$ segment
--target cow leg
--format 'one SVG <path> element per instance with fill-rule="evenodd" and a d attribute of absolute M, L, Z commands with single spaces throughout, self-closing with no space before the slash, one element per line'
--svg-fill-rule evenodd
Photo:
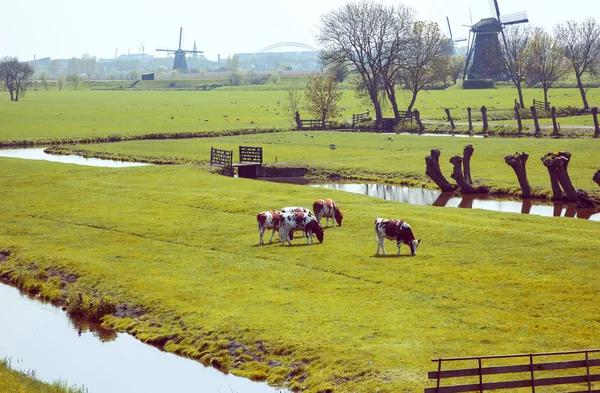
<path fill-rule="evenodd" d="M 397 254 L 400 255 L 400 250 L 401 242 L 397 242 Z"/>
<path fill-rule="evenodd" d="M 273 239 L 275 233 L 275 229 L 273 229 L 272 232 L 269 243 L 271 243 Z"/>
<path fill-rule="evenodd" d="M 310 232 L 304 231 L 304 235 L 306 236 L 306 243 L 308 244 L 312 243 L 312 232 Z"/>
<path fill-rule="evenodd" d="M 259 245 L 263 245 L 264 243 L 263 238 L 264 234 L 264 230 L 261 228 L 259 228 L 259 237 L 260 235 L 259 241 Z"/>
<path fill-rule="evenodd" d="M 326 227 L 329 227 L 329 217 L 326 217 Z"/>

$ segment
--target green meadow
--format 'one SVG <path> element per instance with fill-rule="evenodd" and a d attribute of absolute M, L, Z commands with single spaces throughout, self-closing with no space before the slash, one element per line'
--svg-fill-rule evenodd
<path fill-rule="evenodd" d="M 177 157 L 188 164 L 122 168 L 102 168 L 0 157 L 0 277 L 25 290 L 61 304 L 81 293 L 92 302 L 108 299 L 134 312 L 103 316 L 103 324 L 222 370 L 296 391 L 317 392 L 415 392 L 431 385 L 426 374 L 434 368 L 431 358 L 572 350 L 595 348 L 600 330 L 600 297 L 595 279 L 600 273 L 598 221 L 410 205 L 332 190 L 225 177 L 206 168 L 211 146 L 237 151 L 237 145 L 263 146 L 268 165 L 309 167 L 313 176 L 324 178 L 335 173 L 345 179 L 433 186 L 424 174 L 426 156 L 433 147 L 441 150 L 441 168 L 449 179 L 451 155 L 461 155 L 466 143 L 475 147 L 471 168 L 474 179 L 497 192 L 518 194 L 516 177 L 503 157 L 521 150 L 530 154 L 527 171 L 537 196 L 549 196 L 548 174 L 538 157 L 550 151 L 568 150 L 573 154 L 568 170 L 574 185 L 598 196 L 597 187 L 590 179 L 598 167 L 599 140 L 587 138 L 461 138 L 340 132 L 293 132 L 282 108 L 286 91 L 233 90 L 193 91 L 81 91 L 32 91 L 18 104 L 0 100 L 0 141 L 24 139 L 40 141 L 154 133 L 278 129 L 275 133 L 207 138 L 78 145 L 68 147 L 130 160 Z M 334 198 L 344 214 L 343 226 L 326 229 L 323 244 L 306 245 L 301 237 L 288 247 L 276 242 L 258 247 L 257 212 L 294 205 L 310 207 L 317 198 Z M 395 256 L 395 244 L 386 240 L 387 257 L 377 256 L 373 221 L 379 217 L 405 219 L 422 241 L 414 258 L 404 245 L 400 256 Z M 423 112 L 433 119 L 441 107 L 453 101 L 460 107 L 482 100 L 488 92 L 456 91 L 423 93 Z M 498 107 L 511 107 L 515 91 L 504 87 L 493 91 Z M 345 91 L 343 106 L 351 113 L 365 109 L 351 91 Z M 577 95 L 562 98 L 566 105 L 577 105 Z"/>

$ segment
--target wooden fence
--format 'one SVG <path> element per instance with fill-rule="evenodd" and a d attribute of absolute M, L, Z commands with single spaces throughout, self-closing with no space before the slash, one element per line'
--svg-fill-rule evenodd
<path fill-rule="evenodd" d="M 561 385 L 570 385 L 568 390 L 563 390 L 571 393 L 600 392 L 600 387 L 592 383 L 600 381 L 600 375 L 597 367 L 600 367 L 600 358 L 591 359 L 590 354 L 600 354 L 600 349 L 577 351 L 506 355 L 454 358 L 446 358 L 432 359 L 432 362 L 438 362 L 438 371 L 428 372 L 428 378 L 437 381 L 437 387 L 425 388 L 424 393 L 444 393 L 481 392 L 493 390 L 527 388 L 535 393 L 535 387 Z M 459 362 L 476 362 L 477 367 L 446 370 L 442 371 L 442 363 Z M 487 366 L 483 368 L 483 362 L 493 359 L 516 359 L 517 364 Z M 442 381 L 450 380 L 453 378 L 463 378 L 454 381 L 455 385 L 445 386 L 440 386 Z M 533 360 L 541 358 L 550 358 L 561 361 L 537 363 Z M 467 377 L 475 379 L 477 383 L 464 383 Z M 484 381 L 484 377 L 489 378 L 491 381 Z"/>
<path fill-rule="evenodd" d="M 352 127 L 355 127 L 355 125 L 365 120 L 369 117 L 369 111 L 366 111 L 366 112 L 355 114 L 352 115 Z"/>
<path fill-rule="evenodd" d="M 539 101 L 535 99 L 533 99 L 533 105 L 536 109 L 537 110 L 545 111 L 549 111 L 551 106 L 551 103 L 546 101 Z"/>
<path fill-rule="evenodd" d="M 257 163 L 262 164 L 263 160 L 263 154 L 262 147 L 239 146 L 239 151 L 240 163 Z"/>
<path fill-rule="evenodd" d="M 231 167 L 233 162 L 233 150 L 226 150 L 218 149 L 211 147 L 210 165 L 219 165 L 224 166 Z"/>
<path fill-rule="evenodd" d="M 326 121 L 324 125 L 322 121 L 320 120 L 316 120 L 312 119 L 310 120 L 299 120 L 300 124 L 302 130 L 318 130 L 330 128 L 331 124 L 330 122 Z"/>

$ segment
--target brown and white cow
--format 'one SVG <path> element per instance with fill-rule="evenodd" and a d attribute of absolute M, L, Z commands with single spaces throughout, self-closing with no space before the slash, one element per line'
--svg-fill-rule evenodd
<path fill-rule="evenodd" d="M 319 199 L 313 203 L 313 210 L 318 222 L 320 223 L 322 218 L 325 217 L 326 219 L 326 227 L 330 226 L 329 225 L 329 219 L 332 218 L 332 225 L 335 225 L 333 221 L 335 220 L 340 227 L 342 224 L 343 214 L 339 209 L 335 201 L 328 198 L 325 199 Z"/>
<path fill-rule="evenodd" d="M 275 210 L 261 212 L 257 216 L 258 230 L 260 235 L 259 244 L 264 245 L 263 237 L 264 233 L 267 229 L 272 229 L 272 233 L 269 242 L 272 242 L 275 232 L 279 230 L 279 223 L 280 211 Z"/>
<path fill-rule="evenodd" d="M 291 245 L 291 241 L 293 238 L 293 232 L 297 230 L 302 230 L 306 236 L 307 244 L 313 243 L 313 235 L 314 233 L 321 244 L 323 242 L 324 232 L 320 226 L 314 215 L 305 213 L 299 210 L 288 213 L 281 213 L 280 216 L 279 232 L 282 245 L 285 245 L 286 241 Z"/>
<path fill-rule="evenodd" d="M 400 253 L 400 247 L 402 243 L 407 244 L 411 251 L 411 255 L 416 255 L 417 248 L 421 240 L 422 239 L 416 239 L 410 225 L 404 221 L 398 220 L 391 220 L 383 218 L 377 218 L 375 221 L 375 231 L 378 239 L 377 254 L 379 254 L 380 247 L 384 255 L 386 255 L 384 247 L 384 239 L 395 240 L 397 241 L 398 256 Z"/>

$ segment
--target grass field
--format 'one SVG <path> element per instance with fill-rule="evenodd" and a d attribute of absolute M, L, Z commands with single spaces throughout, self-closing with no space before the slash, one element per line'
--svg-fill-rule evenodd
<path fill-rule="evenodd" d="M 62 291 L 107 295 L 147 311 L 138 318 L 108 318 L 105 323 L 135 334 L 139 339 L 164 344 L 167 349 L 225 368 L 237 374 L 280 385 L 287 379 L 292 388 L 315 392 L 331 389 L 337 392 L 413 392 L 423 388 L 431 357 L 575 349 L 595 346 L 600 326 L 595 322 L 600 312 L 594 277 L 599 273 L 597 250 L 598 223 L 588 221 L 413 206 L 368 198 L 364 196 L 290 185 L 282 185 L 212 175 L 192 166 L 179 166 L 103 169 L 3 158 L 1 183 L 3 210 L 0 220 L 0 248 L 6 256 L 0 266 L 0 275 L 9 272 L 13 280 L 27 287 L 56 271 L 78 276 L 78 280 Z M 326 230 L 324 243 L 305 247 L 298 239 L 292 248 L 273 244 L 258 248 L 255 216 L 258 211 L 290 205 L 310 206 L 315 199 L 328 196 L 336 199 L 345 215 L 344 226 Z M 403 218 L 409 222 L 422 242 L 417 257 L 387 257 L 375 257 L 375 241 L 372 226 L 376 217 Z M 43 292 L 56 290 L 56 279 L 41 286 Z M 558 231 L 561 247 L 555 247 Z"/>
<path fill-rule="evenodd" d="M 281 90 L 214 90 L 205 92 L 199 91 L 121 91 L 103 90 L 31 91 L 19 103 L 0 99 L 0 117 L 3 123 L 0 129 L 0 141 L 5 140 L 106 137 L 110 135 L 139 135 L 153 133 L 216 131 L 239 129 L 289 129 L 292 125 L 290 116 L 285 112 L 286 93 L 284 89 L 286 85 L 281 85 Z M 457 87 L 441 91 L 425 91 L 420 93 L 416 106 L 422 113 L 422 117 L 441 121 L 445 119 L 443 108 L 454 108 L 452 112 L 457 121 L 466 121 L 466 107 L 478 108 L 486 104 L 490 114 L 511 112 L 516 90 L 506 87 L 490 90 L 463 90 Z M 344 109 L 340 120 L 351 121 L 351 114 L 366 111 L 369 107 L 357 99 L 352 91 L 345 90 L 340 105 Z M 556 107 L 571 106 L 580 106 L 580 98 L 576 89 L 552 89 L 550 99 Z M 561 125 L 591 125 L 591 116 L 561 119 Z M 600 101 L 600 89 L 589 89 L 588 98 L 591 105 L 598 105 Z M 529 103 L 532 98 L 540 98 L 540 91 L 533 89 L 525 89 L 525 96 Z M 408 105 L 409 96 L 400 92 L 400 108 Z M 498 124 L 516 125 L 514 121 L 498 121 Z M 302 118 L 309 118 L 309 114 L 302 114 Z"/>
<path fill-rule="evenodd" d="M 308 392 L 416 392 L 430 385 L 425 378 L 432 367 L 431 358 L 475 355 L 572 350 L 596 347 L 600 328 L 600 298 L 594 278 L 600 273 L 598 222 L 557 217 L 543 217 L 474 210 L 413 206 L 337 191 L 230 178 L 212 174 L 199 165 L 99 168 L 0 157 L 0 276 L 46 299 L 61 300 L 82 292 L 89 299 L 108 297 L 139 312 L 120 317 L 106 316 L 103 324 L 134 334 L 136 338 L 242 376 Z M 84 149 L 136 156 L 161 156 L 208 160 L 210 146 L 236 150 L 239 144 L 264 146 L 266 162 L 308 167 L 349 177 L 425 183 L 424 158 L 432 148 L 440 148 L 443 173 L 449 175 L 448 159 L 473 143 L 472 177 L 498 190 L 515 191 L 516 178 L 503 156 L 522 150 L 531 154 L 528 170 L 531 184 L 542 194 L 548 190 L 547 174 L 538 157 L 550 151 L 567 150 L 574 154 L 568 169 L 575 186 L 594 191 L 590 178 L 598 168 L 597 139 L 504 138 L 470 139 L 395 135 L 391 142 L 384 135 L 365 133 L 311 132 L 313 139 L 300 132 L 275 133 L 189 140 L 143 141 L 86 145 Z M 161 92 L 79 90 L 58 92 L 32 91 L 19 104 L 0 100 L 0 140 L 66 138 L 166 132 L 228 130 L 234 118 L 253 119 L 258 127 L 285 127 L 286 119 L 272 112 L 285 92 L 259 91 Z M 257 247 L 256 213 L 292 205 L 310 207 L 317 198 L 335 198 L 344 213 L 344 226 L 326 229 L 324 243 L 307 246 L 298 238 L 290 248 L 275 244 Z M 377 257 L 373 223 L 376 217 L 406 219 L 422 241 L 415 258 L 404 248 L 401 256 Z M 428 92 L 427 108 L 451 102 L 467 105 L 467 93 L 459 92 Z M 513 103 L 511 89 L 496 89 L 494 101 Z M 363 109 L 349 91 L 343 98 L 351 113 Z M 393 253 L 394 245 L 386 240 L 387 251 Z M 485 93 L 471 93 L 473 102 Z"/>

